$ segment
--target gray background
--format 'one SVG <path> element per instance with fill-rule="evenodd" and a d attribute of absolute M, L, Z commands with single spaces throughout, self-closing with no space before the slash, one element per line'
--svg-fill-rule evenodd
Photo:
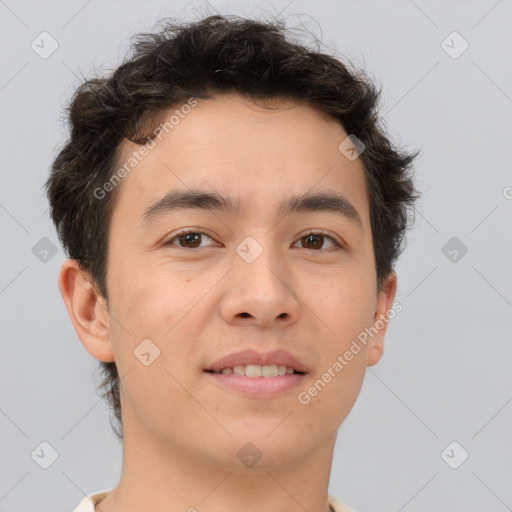
<path fill-rule="evenodd" d="M 359 400 L 340 430 L 329 491 L 358 511 L 512 511 L 512 376 L 511 367 L 512 249 L 511 97 L 512 1 L 430 2 L 424 0 L 387 2 L 295 1 L 194 2 L 172 1 L 116 2 L 84 1 L 48 2 L 0 0 L 0 42 L 1 174 L 0 207 L 2 262 L 0 269 L 0 295 L 2 330 L 0 369 L 0 511 L 71 511 L 86 494 L 116 485 L 121 471 L 121 446 L 110 430 L 107 407 L 95 393 L 97 361 L 87 353 L 75 335 L 57 288 L 57 272 L 65 257 L 50 221 L 43 186 L 50 164 L 67 135 L 60 114 L 84 74 L 115 68 L 127 49 L 129 35 L 152 30 L 159 17 L 172 14 L 187 19 L 216 12 L 255 16 L 283 13 L 289 26 L 305 25 L 328 46 L 365 68 L 383 87 L 382 113 L 396 144 L 423 150 L 417 165 L 418 188 L 424 192 L 406 248 L 397 267 L 399 279 L 397 297 L 404 309 L 389 325 L 384 359 L 368 371 Z M 45 60 L 30 47 L 42 31 L 48 31 L 60 47 Z M 59 455 L 47 470 L 38 465 L 50 462 L 50 448 L 43 446 L 44 457 L 31 456 L 45 440 Z M 463 449 L 469 458 L 455 470 L 462 460 Z M 462 55 L 463 39 L 470 45 Z M 56 254 L 43 252 L 56 245 Z"/>

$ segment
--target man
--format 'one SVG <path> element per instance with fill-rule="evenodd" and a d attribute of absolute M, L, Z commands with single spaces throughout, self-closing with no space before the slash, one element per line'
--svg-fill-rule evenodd
<path fill-rule="evenodd" d="M 362 72 L 351 71 L 338 60 L 287 41 L 282 24 L 257 22 L 231 16 L 214 16 L 186 25 L 168 23 L 160 33 L 139 35 L 130 58 L 108 77 L 91 80 L 79 87 L 70 106 L 71 137 L 55 161 L 47 185 L 53 220 L 69 256 L 57 279 L 69 316 L 85 349 L 103 365 L 105 396 L 122 428 L 123 468 L 118 486 L 86 496 L 75 511 L 224 511 L 350 511 L 327 492 L 337 431 L 358 397 L 367 366 L 376 364 L 382 355 L 386 325 L 399 306 L 393 303 L 398 279 L 393 269 L 416 195 L 409 171 L 415 155 L 397 151 L 381 130 L 376 112 L 378 93 Z"/>

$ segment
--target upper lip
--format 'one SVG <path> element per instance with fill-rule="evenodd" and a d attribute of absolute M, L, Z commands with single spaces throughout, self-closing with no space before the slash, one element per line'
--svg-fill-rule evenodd
<path fill-rule="evenodd" d="M 225 368 L 232 368 L 236 366 L 257 365 L 264 366 L 271 365 L 291 367 L 298 372 L 307 373 L 305 365 L 300 360 L 284 350 L 278 350 L 262 353 L 252 350 L 245 350 L 239 352 L 233 353 L 218 360 L 205 370 L 209 371 L 218 372 Z"/>

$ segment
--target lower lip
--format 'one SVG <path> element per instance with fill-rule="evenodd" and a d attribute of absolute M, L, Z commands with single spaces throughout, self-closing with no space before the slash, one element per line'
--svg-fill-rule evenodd
<path fill-rule="evenodd" d="M 229 389 L 240 392 L 246 395 L 256 397 L 274 397 L 282 394 L 300 385 L 306 376 L 306 374 L 295 373 L 290 375 L 286 375 L 274 377 L 249 377 L 233 374 L 225 374 L 209 372 L 204 372 L 221 385 Z"/>

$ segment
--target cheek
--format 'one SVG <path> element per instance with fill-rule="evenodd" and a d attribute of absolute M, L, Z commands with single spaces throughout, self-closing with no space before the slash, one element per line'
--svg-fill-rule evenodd
<path fill-rule="evenodd" d="M 166 271 L 159 266 L 143 264 L 129 266 L 129 262 L 125 261 L 112 273 L 114 288 L 111 295 L 117 307 L 119 318 L 126 324 L 127 330 L 139 336 L 160 338 L 177 323 L 179 319 L 193 304 L 193 300 L 197 295 L 193 287 L 186 284 L 191 279 L 177 273 Z"/>
<path fill-rule="evenodd" d="M 367 366 L 367 354 L 368 348 L 363 344 L 355 342 L 360 331 L 355 325 L 349 326 L 341 325 L 341 318 L 337 326 L 337 335 L 335 343 L 329 342 L 324 343 L 324 354 L 316 372 L 308 383 L 308 387 L 301 389 L 304 393 L 299 399 L 301 404 L 308 402 L 307 407 L 308 414 L 322 422 L 338 426 L 346 417 L 352 408 L 361 389 Z M 353 319 L 347 319 L 347 324 Z"/>
<path fill-rule="evenodd" d="M 143 340 L 151 340 L 156 348 L 146 341 L 150 351 L 154 350 L 158 355 L 154 365 L 172 369 L 173 373 L 181 373 L 186 368 L 197 366 L 197 356 L 199 349 L 196 345 L 201 338 L 201 310 L 205 302 L 198 299 L 205 293 L 201 280 L 192 278 L 188 273 L 165 270 L 160 264 L 152 267 L 146 264 L 143 268 L 133 271 L 130 279 L 124 276 L 121 267 L 116 277 L 121 285 L 112 292 L 112 302 L 115 318 L 111 324 L 111 330 L 117 364 L 126 372 L 131 369 L 139 370 L 140 362 L 135 356 Z"/>
<path fill-rule="evenodd" d="M 197 350 L 194 346 L 194 340 L 198 338 L 190 329 L 187 312 L 191 310 L 197 301 L 198 291 L 186 286 L 187 277 L 182 280 L 165 276 L 162 272 L 146 271 L 133 272 L 133 277 L 128 280 L 122 277 L 120 271 L 118 277 L 123 284 L 112 295 L 112 305 L 119 315 L 110 323 L 116 361 L 120 375 L 125 377 L 123 388 L 124 408 L 125 414 L 135 413 L 138 417 L 151 423 L 151 418 L 156 418 L 171 429 L 179 426 L 178 415 L 172 415 L 173 407 L 192 407 L 193 403 L 186 405 L 187 397 L 179 383 L 185 383 L 182 373 L 188 374 L 187 368 L 191 368 L 191 354 L 197 354 Z"/>
<path fill-rule="evenodd" d="M 303 289 L 315 290 L 313 294 L 303 295 L 305 304 L 310 307 L 313 312 L 321 322 L 318 324 L 326 328 L 322 330 L 327 333 L 328 346 L 340 351 L 347 345 L 362 331 L 371 324 L 376 304 L 376 295 L 374 291 L 374 285 L 366 276 L 364 270 L 359 271 L 351 267 L 350 272 L 341 273 L 328 279 L 311 278 L 310 282 Z"/>
<path fill-rule="evenodd" d="M 306 305 L 304 312 L 311 316 L 317 327 L 318 338 L 314 342 L 321 345 L 317 351 L 319 356 L 319 364 L 313 377 L 304 389 L 303 402 L 309 401 L 305 409 L 310 417 L 329 418 L 332 424 L 344 419 L 352 407 L 360 391 L 367 365 L 367 346 L 356 339 L 372 322 L 376 298 L 373 282 L 368 278 L 364 268 L 358 269 L 353 266 L 349 272 L 338 272 L 326 278 L 311 277 L 303 282 L 302 290 L 309 290 L 308 294 L 301 295 Z"/>

